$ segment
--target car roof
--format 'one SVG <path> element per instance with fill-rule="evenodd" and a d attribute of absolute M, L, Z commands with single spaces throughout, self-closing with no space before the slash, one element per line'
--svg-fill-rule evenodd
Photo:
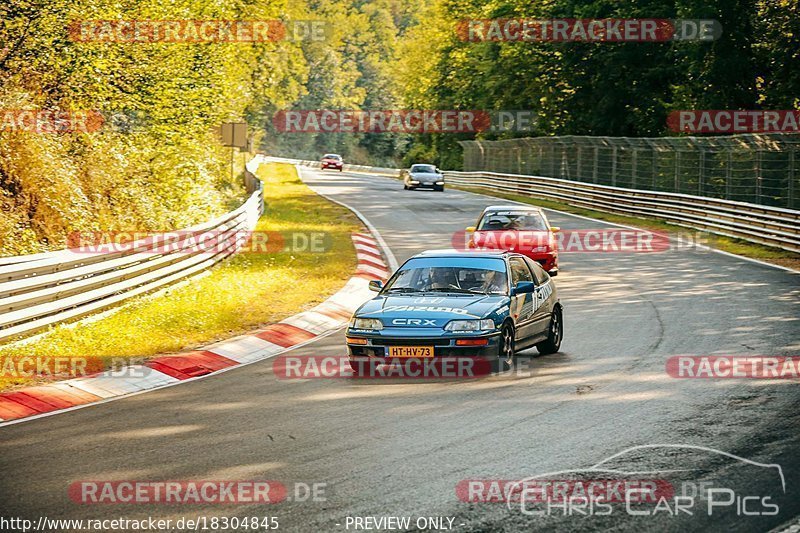
<path fill-rule="evenodd" d="M 323 155 L 323 158 L 332 157 L 342 157 L 338 154 L 330 153 Z"/>
<path fill-rule="evenodd" d="M 538 212 L 542 212 L 541 208 L 537 206 L 521 205 L 508 204 L 506 205 L 497 205 L 487 206 L 483 211 L 484 213 L 490 211 L 513 210 L 526 210 Z"/>
<path fill-rule="evenodd" d="M 421 252 L 413 256 L 413 258 L 422 257 L 468 257 L 491 258 L 501 258 L 512 255 L 520 255 L 512 252 L 501 250 L 471 251 L 462 251 L 451 249 L 434 249 Z"/>

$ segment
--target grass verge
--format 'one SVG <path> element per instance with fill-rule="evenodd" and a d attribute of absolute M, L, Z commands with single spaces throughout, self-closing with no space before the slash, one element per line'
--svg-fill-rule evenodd
<path fill-rule="evenodd" d="M 291 234 L 296 234 L 300 245 L 304 235 L 324 233 L 327 252 L 300 251 L 269 253 L 241 253 L 210 270 L 208 275 L 173 289 L 156 298 L 146 296 L 132 300 L 112 314 L 96 321 L 58 327 L 32 341 L 0 347 L 0 362 L 23 357 L 100 357 L 107 360 L 118 357 L 136 358 L 187 350 L 273 323 L 319 303 L 338 290 L 354 272 L 357 262 L 350 234 L 362 229 L 360 222 L 350 211 L 317 195 L 301 182 L 293 165 L 271 162 L 260 167 L 258 174 L 263 181 L 266 211 L 257 224 L 256 231 L 281 232 L 288 243 Z M 41 378 L 18 377 L 0 377 L 0 390 L 47 380 Z"/>
<path fill-rule="evenodd" d="M 469 187 L 448 185 L 447 187 L 475 193 L 488 195 L 538 206 L 543 208 L 557 210 L 622 225 L 628 225 L 650 230 L 674 234 L 697 231 L 702 237 L 702 242 L 708 246 L 723 251 L 795 269 L 800 271 L 800 254 L 772 247 L 751 243 L 740 239 L 730 238 L 679 226 L 656 219 L 627 216 L 573 206 L 562 202 L 513 194 L 497 192 L 475 187 Z"/>

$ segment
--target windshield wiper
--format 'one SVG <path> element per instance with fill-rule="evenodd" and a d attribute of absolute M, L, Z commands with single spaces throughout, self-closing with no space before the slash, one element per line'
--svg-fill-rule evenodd
<path fill-rule="evenodd" d="M 467 290 L 472 293 L 485 294 L 491 294 L 490 292 L 477 288 L 472 288 Z"/>
<path fill-rule="evenodd" d="M 460 288 L 432 288 L 425 292 L 449 292 L 456 293 L 473 294 L 472 291 L 466 289 Z"/>
<path fill-rule="evenodd" d="M 387 288 L 386 292 L 396 292 L 407 293 L 424 292 L 414 288 L 408 287 L 392 287 L 388 289 Z"/>

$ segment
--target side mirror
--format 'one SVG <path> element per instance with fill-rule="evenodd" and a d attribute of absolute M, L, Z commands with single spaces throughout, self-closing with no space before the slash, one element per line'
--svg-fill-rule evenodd
<path fill-rule="evenodd" d="M 550 231 L 554 233 L 556 233 L 560 231 L 562 229 L 559 227 L 550 227 Z"/>
<path fill-rule="evenodd" d="M 369 283 L 368 288 L 373 291 L 378 292 L 382 290 L 383 286 L 383 282 L 378 280 L 371 280 Z"/>
<path fill-rule="evenodd" d="M 435 168 L 435 172 L 438 174 L 442 174 L 441 170 L 439 168 Z"/>
<path fill-rule="evenodd" d="M 534 292 L 535 288 L 535 284 L 530 281 L 519 281 L 512 289 L 512 296 L 514 295 L 530 293 Z"/>
<path fill-rule="evenodd" d="M 476 227 L 475 226 L 471 226 L 466 228 L 465 227 L 465 231 L 471 233 L 476 231 Z"/>

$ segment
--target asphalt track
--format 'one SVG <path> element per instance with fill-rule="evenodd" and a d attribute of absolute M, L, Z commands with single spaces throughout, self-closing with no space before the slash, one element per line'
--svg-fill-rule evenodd
<path fill-rule="evenodd" d="M 347 531 L 347 517 L 384 516 L 452 517 L 454 531 L 618 530 L 627 531 L 767 531 L 800 515 L 800 391 L 798 380 L 672 379 L 664 372 L 667 358 L 677 354 L 799 355 L 800 275 L 709 251 L 680 249 L 658 253 L 563 253 L 562 271 L 556 280 L 565 315 L 565 339 L 559 354 L 522 360 L 518 374 L 461 381 L 276 380 L 270 359 L 193 382 L 0 429 L 0 516 L 31 518 L 172 518 L 204 516 L 276 516 L 283 531 Z M 636 449 L 616 459 L 615 470 L 653 479 L 655 469 L 672 481 L 734 488 L 736 496 L 770 496 L 780 509 L 774 516 L 741 516 L 733 505 L 708 515 L 702 504 L 690 515 L 631 516 L 617 505 L 610 516 L 571 514 L 553 509 L 548 516 L 531 516 L 501 503 L 463 503 L 455 495 L 458 482 L 471 479 L 515 480 L 556 471 L 586 468 L 630 447 L 658 444 L 680 444 L 719 450 L 751 462 L 780 465 L 785 481 L 785 493 L 774 470 L 698 448 Z M 361 174 L 305 172 L 305 178 L 316 190 L 356 208 L 373 223 L 401 262 L 420 250 L 450 246 L 452 234 L 475 222 L 478 212 L 493 200 L 464 192 L 403 191 L 399 181 Z M 290 488 L 295 483 L 326 483 L 324 501 L 287 501 L 271 505 L 77 505 L 68 498 L 67 487 L 77 480 L 278 480 Z M 343 354 L 342 331 L 295 350 L 304 355 Z M 550 211 L 551 223 L 566 229 L 608 228 L 607 224 Z"/>

